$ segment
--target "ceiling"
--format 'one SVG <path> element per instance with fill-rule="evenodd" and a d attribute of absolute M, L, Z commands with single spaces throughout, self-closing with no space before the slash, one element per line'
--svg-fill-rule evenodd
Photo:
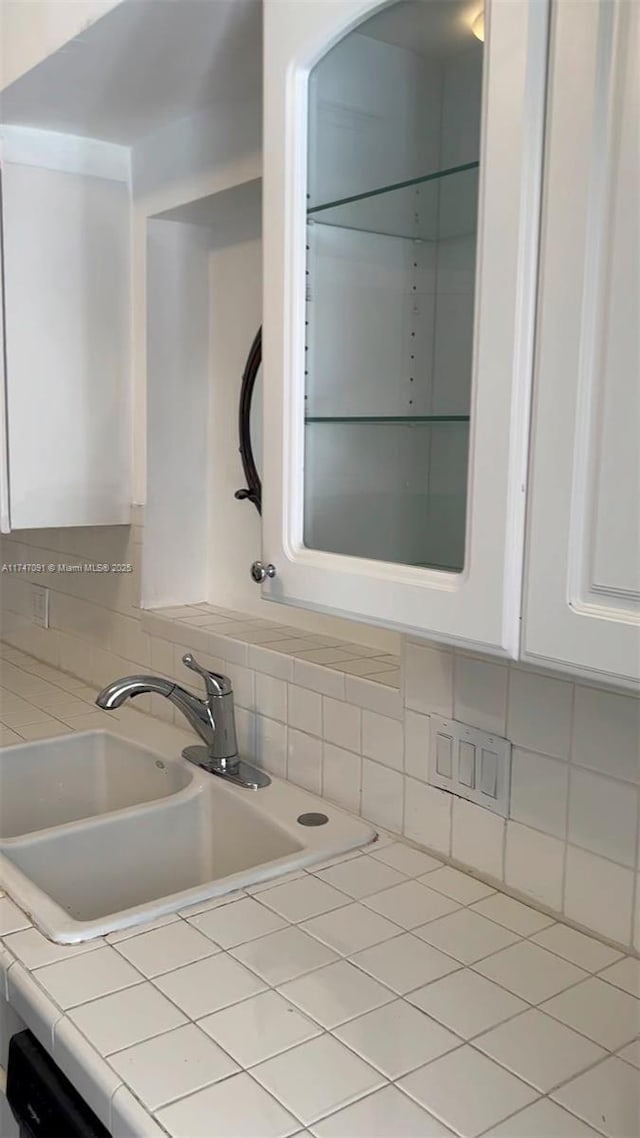
<path fill-rule="evenodd" d="M 262 4 L 258 0 L 124 0 L 114 9 L 6 89 L 1 96 L 0 112 L 3 123 L 65 132 L 130 145 L 172 121 L 217 104 L 259 97 L 262 85 Z"/>
<path fill-rule="evenodd" d="M 378 14 L 363 22 L 356 30 L 360 33 L 414 52 L 428 58 L 444 58 L 474 45 L 478 50 L 480 45 L 471 32 L 471 23 L 483 8 L 483 0 L 402 0 L 386 7 Z"/>

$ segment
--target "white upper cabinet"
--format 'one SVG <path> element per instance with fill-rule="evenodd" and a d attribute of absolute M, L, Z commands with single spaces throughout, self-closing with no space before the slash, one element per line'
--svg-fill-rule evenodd
<path fill-rule="evenodd" d="M 535 385 L 536 394 L 524 644 L 526 657 L 632 684 L 640 680 L 640 138 L 640 5 L 619 0 L 602 3 L 565 0 L 554 8 L 541 269 L 539 330 Z"/>
<path fill-rule="evenodd" d="M 485 7 L 462 0 L 419 0 L 385 5 L 369 0 L 265 0 L 264 222 L 264 421 L 263 562 L 276 568 L 263 584 L 264 597 L 513 656 L 518 654 L 530 389 L 531 385 L 547 46 L 546 0 L 490 0 Z"/>
<path fill-rule="evenodd" d="M 6 374 L 0 385 L 0 529 L 127 523 L 131 502 L 147 504 L 145 592 L 152 599 L 202 599 L 213 540 L 229 548 L 227 517 L 216 512 L 222 482 L 246 522 L 252 558 L 260 551 L 253 518 L 232 498 L 243 474 L 236 444 L 237 401 L 228 409 L 231 393 L 240 387 L 243 361 L 261 320 L 260 224 L 262 0 L 121 0 L 0 0 L 0 134 L 3 146 L 4 317 Z M 232 555 L 223 562 L 233 578 Z M 216 572 L 223 560 L 215 545 Z"/>
<path fill-rule="evenodd" d="M 130 516 L 130 221 L 129 154 L 127 148 L 53 132 L 7 126 L 2 137 L 2 209 L 4 305 L 4 362 L 6 373 L 2 391 L 6 429 L 2 484 L 2 530 L 127 523 Z"/>

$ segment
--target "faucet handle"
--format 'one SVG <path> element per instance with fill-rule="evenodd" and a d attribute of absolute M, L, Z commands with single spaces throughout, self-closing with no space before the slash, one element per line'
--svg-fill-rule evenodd
<path fill-rule="evenodd" d="M 232 691 L 231 683 L 228 677 L 222 674 L 211 672 L 201 666 L 191 653 L 187 653 L 183 655 L 182 660 L 186 667 L 200 675 L 204 682 L 207 696 L 209 698 L 226 695 Z"/>

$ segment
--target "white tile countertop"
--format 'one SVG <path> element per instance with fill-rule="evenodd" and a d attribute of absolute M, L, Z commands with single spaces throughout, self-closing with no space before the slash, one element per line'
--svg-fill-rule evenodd
<path fill-rule="evenodd" d="M 1 981 L 9 1001 L 116 1138 L 280 1138 L 309 1132 L 317 1138 L 428 1138 L 453 1134 L 463 1138 L 637 1138 L 640 1133 L 640 962 L 531 908 L 420 850 L 385 835 L 363 851 L 196 906 L 155 922 L 72 947 L 52 944 L 8 897 L 0 895 Z M 185 734 L 129 709 L 122 722 L 152 741 L 183 738 Z M 92 695 L 60 672 L 66 702 L 88 700 Z M 67 718 L 65 729 L 86 729 L 89 705 Z M 32 706 L 39 693 L 24 694 Z"/>

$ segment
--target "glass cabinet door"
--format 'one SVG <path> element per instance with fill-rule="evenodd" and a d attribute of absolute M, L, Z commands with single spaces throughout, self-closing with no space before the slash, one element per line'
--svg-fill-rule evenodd
<path fill-rule="evenodd" d="M 308 549 L 459 573 L 464 569 L 472 374 L 483 63 L 482 21 L 467 0 L 412 0 L 389 5 L 352 29 L 314 65 L 308 86 L 303 541 Z"/>
<path fill-rule="evenodd" d="M 513 656 L 518 653 L 523 565 L 529 415 L 533 355 L 548 38 L 548 0 L 264 0 L 264 129 L 263 228 L 264 458 L 262 561 L 274 570 L 262 583 L 262 597 Z"/>

